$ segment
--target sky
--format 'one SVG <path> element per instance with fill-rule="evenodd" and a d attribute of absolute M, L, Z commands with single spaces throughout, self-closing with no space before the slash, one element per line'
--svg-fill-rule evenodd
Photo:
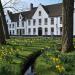
<path fill-rule="evenodd" d="M 2 1 L 3 6 L 5 8 L 5 12 L 6 10 L 9 10 L 14 12 L 20 12 L 21 11 L 29 10 L 30 7 L 30 3 L 33 3 L 33 5 L 34 7 L 37 7 L 39 4 L 42 4 L 42 5 L 50 5 L 51 4 L 61 3 L 62 2 L 62 0 L 11 0 L 11 2 L 8 3 L 6 6 L 3 5 L 9 1 L 10 1 L 10 0 L 1 0 Z M 5 7 L 15 7 L 11 9 L 10 8 L 5 8 Z M 14 9 L 14 8 L 16 8 Z M 17 9 L 15 10 L 15 9 Z M 17 11 L 16 10 L 17 10 Z"/>

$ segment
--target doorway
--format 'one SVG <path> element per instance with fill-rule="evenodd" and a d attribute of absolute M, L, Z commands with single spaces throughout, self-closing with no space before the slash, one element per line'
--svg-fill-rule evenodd
<path fill-rule="evenodd" d="M 38 30 L 38 35 L 41 36 L 42 36 L 42 27 L 39 27 Z"/>

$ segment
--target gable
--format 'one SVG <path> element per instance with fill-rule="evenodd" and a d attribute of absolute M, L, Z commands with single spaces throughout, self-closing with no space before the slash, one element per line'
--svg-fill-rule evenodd
<path fill-rule="evenodd" d="M 20 12 L 19 17 L 19 19 L 22 19 L 22 16 Z"/>
<path fill-rule="evenodd" d="M 47 13 L 42 6 L 43 5 L 39 5 L 37 9 L 32 18 L 36 18 L 43 17 L 41 18 L 45 17 L 48 17 L 48 14 Z M 41 16 L 39 16 L 39 12 L 41 12 Z"/>
<path fill-rule="evenodd" d="M 10 17 L 8 13 L 7 12 L 5 16 L 6 20 L 7 23 L 11 22 L 11 21 Z"/>

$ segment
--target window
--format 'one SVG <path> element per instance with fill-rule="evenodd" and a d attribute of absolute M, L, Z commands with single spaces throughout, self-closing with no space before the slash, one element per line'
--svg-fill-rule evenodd
<path fill-rule="evenodd" d="M 36 28 L 33 28 L 33 33 L 35 36 L 36 32 Z"/>
<path fill-rule="evenodd" d="M 29 21 L 28 19 L 28 25 L 32 24 L 31 23 L 30 19 Z"/>
<path fill-rule="evenodd" d="M 62 27 L 60 27 L 60 35 L 62 35 Z"/>
<path fill-rule="evenodd" d="M 13 33 L 14 35 L 14 31 L 13 29 Z"/>
<path fill-rule="evenodd" d="M 31 32 L 31 29 L 29 27 L 28 29 L 28 33 L 30 36 Z"/>
<path fill-rule="evenodd" d="M 20 20 L 22 18 L 20 14 Z"/>
<path fill-rule="evenodd" d="M 54 18 L 51 18 L 51 24 L 54 24 Z"/>
<path fill-rule="evenodd" d="M 25 34 L 25 30 L 23 29 L 21 29 L 21 33 L 22 35 Z"/>
<path fill-rule="evenodd" d="M 11 24 L 9 24 L 9 28 L 11 28 Z"/>
<path fill-rule="evenodd" d="M 39 25 L 41 25 L 41 19 L 39 19 Z"/>
<path fill-rule="evenodd" d="M 25 30 L 23 29 L 17 29 L 17 35 L 24 35 L 25 34 Z"/>
<path fill-rule="evenodd" d="M 24 27 L 24 21 L 22 21 L 22 27 Z"/>
<path fill-rule="evenodd" d="M 49 34 L 48 33 L 48 28 L 45 28 L 45 35 Z"/>
<path fill-rule="evenodd" d="M 39 11 L 39 16 L 41 16 L 41 11 Z"/>
<path fill-rule="evenodd" d="M 19 27 L 19 20 L 17 23 L 17 27 Z"/>
<path fill-rule="evenodd" d="M 48 19 L 46 17 L 44 23 L 45 21 L 45 25 L 47 25 L 48 21 Z"/>
<path fill-rule="evenodd" d="M 60 17 L 60 24 L 62 24 L 62 17 Z"/>
<path fill-rule="evenodd" d="M 14 24 L 12 24 L 12 28 L 14 28 Z"/>
<path fill-rule="evenodd" d="M 54 35 L 54 28 L 52 26 L 51 31 L 51 35 Z"/>
<path fill-rule="evenodd" d="M 34 18 L 33 20 L 33 25 L 37 24 L 36 23 L 36 20 Z"/>
<path fill-rule="evenodd" d="M 11 34 L 11 29 L 9 32 L 10 36 Z"/>
<path fill-rule="evenodd" d="M 17 29 L 17 35 L 20 35 L 20 29 Z"/>

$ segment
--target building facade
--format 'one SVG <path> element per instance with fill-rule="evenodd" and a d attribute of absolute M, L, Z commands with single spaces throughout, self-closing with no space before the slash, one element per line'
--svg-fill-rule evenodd
<path fill-rule="evenodd" d="M 40 4 L 38 7 L 33 7 L 33 4 L 29 5 L 31 6 L 31 9 L 28 11 L 17 13 L 13 14 L 13 13 L 8 11 L 6 16 L 6 20 L 8 25 L 9 34 L 12 35 L 41 35 L 39 36 L 44 35 L 62 35 L 62 4 L 60 3 L 61 4 L 47 5 L 45 6 Z M 75 21 L 74 23 L 74 27 L 72 28 L 74 28 L 73 33 L 75 36 Z M 74 19 L 75 17 L 75 12 L 74 14 Z"/>

